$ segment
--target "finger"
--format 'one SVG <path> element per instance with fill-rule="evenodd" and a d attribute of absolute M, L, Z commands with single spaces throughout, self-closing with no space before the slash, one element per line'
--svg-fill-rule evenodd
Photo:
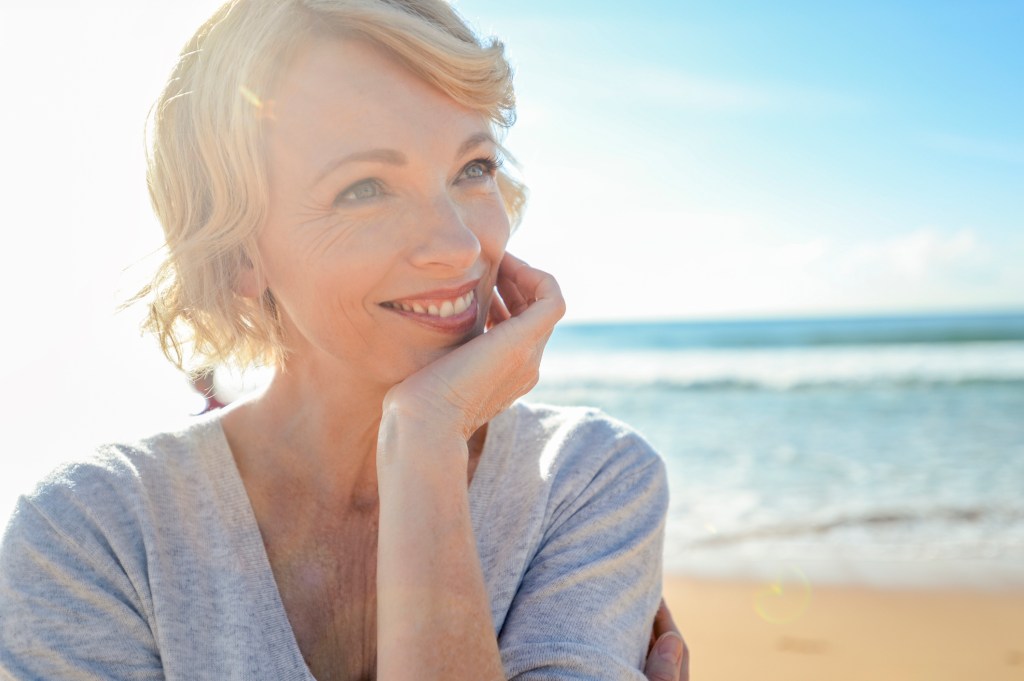
<path fill-rule="evenodd" d="M 549 274 L 529 266 L 525 262 L 506 252 L 499 269 L 497 281 L 498 289 L 512 316 L 519 316 L 532 307 L 537 307 L 537 313 L 552 317 L 556 322 L 565 312 L 565 303 L 556 280 Z"/>
<path fill-rule="evenodd" d="M 507 308 L 512 316 L 518 316 L 528 307 L 531 302 L 527 294 L 514 277 L 512 273 L 516 273 L 516 277 L 521 280 L 525 278 L 525 273 L 506 264 L 510 255 L 506 254 L 506 259 L 501 263 L 496 281 L 496 286 Z"/>
<path fill-rule="evenodd" d="M 506 252 L 499 266 L 499 279 L 503 281 L 505 285 L 514 288 L 516 294 L 527 300 L 540 299 L 545 292 L 544 286 L 554 280 L 547 273 L 532 267 L 522 260 L 510 253 Z"/>
<path fill-rule="evenodd" d="M 688 681 L 688 660 L 684 661 L 687 652 L 682 637 L 674 632 L 669 632 L 660 636 L 647 659 L 644 671 L 646 678 L 650 681 Z"/>
<path fill-rule="evenodd" d="M 494 326 L 508 320 L 511 316 L 505 304 L 496 290 L 492 294 L 489 306 L 488 316 L 485 328 L 488 330 Z"/>
<path fill-rule="evenodd" d="M 653 637 L 658 638 L 663 634 L 668 632 L 681 633 L 675 623 L 665 600 L 663 597 L 655 617 L 653 629 Z"/>
<path fill-rule="evenodd" d="M 688 681 L 689 675 L 689 654 L 688 647 L 683 639 L 664 598 L 662 598 L 654 620 L 649 651 L 649 656 L 654 656 L 657 643 L 667 634 L 679 635 L 682 642 L 682 662 L 678 678 L 682 681 Z"/>

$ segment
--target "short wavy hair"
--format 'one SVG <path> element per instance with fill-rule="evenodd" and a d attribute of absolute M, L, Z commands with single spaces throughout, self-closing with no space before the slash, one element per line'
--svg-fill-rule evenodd
<path fill-rule="evenodd" d="M 147 178 L 152 205 L 166 236 L 166 256 L 153 278 L 131 301 L 149 305 L 143 328 L 155 334 L 165 356 L 182 370 L 200 371 L 227 362 L 241 366 L 279 364 L 286 353 L 277 307 L 269 290 L 256 300 L 236 293 L 237 278 L 247 268 L 261 269 L 255 238 L 267 215 L 268 191 L 263 121 L 272 114 L 272 93 L 297 52 L 316 38 L 355 38 L 367 40 L 385 49 L 414 73 L 462 105 L 485 116 L 498 134 L 513 124 L 516 113 L 511 71 L 500 40 L 481 41 L 445 0 L 230 0 L 202 25 L 185 46 L 163 92 L 151 110 Z M 503 170 L 498 175 L 499 188 L 512 225 L 520 223 L 526 199 L 526 187 Z"/>

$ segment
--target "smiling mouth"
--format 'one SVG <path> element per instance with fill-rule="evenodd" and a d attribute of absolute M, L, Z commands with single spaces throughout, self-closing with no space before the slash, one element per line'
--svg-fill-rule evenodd
<path fill-rule="evenodd" d="M 383 307 L 442 319 L 463 313 L 472 305 L 475 299 L 475 292 L 471 290 L 463 295 L 448 299 L 424 300 L 407 302 L 393 301 L 381 303 Z"/>

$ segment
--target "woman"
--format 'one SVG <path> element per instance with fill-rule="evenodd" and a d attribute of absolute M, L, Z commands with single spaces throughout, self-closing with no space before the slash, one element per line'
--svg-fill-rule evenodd
<path fill-rule="evenodd" d="M 351 679 L 639 679 L 660 589 L 660 559 L 667 492 L 663 462 L 636 434 L 593 411 L 512 404 L 535 383 L 543 346 L 565 307 L 555 280 L 504 251 L 522 208 L 525 190 L 502 171 L 497 132 L 513 118 L 512 80 L 499 43 L 482 47 L 449 6 L 438 0 L 233 0 L 220 9 L 188 44 L 156 108 L 148 184 L 167 237 L 169 258 L 148 292 L 150 326 L 175 364 L 272 361 L 277 372 L 264 393 L 189 425 L 64 467 L 21 500 L 0 549 L 0 673 L 14 678 Z"/>

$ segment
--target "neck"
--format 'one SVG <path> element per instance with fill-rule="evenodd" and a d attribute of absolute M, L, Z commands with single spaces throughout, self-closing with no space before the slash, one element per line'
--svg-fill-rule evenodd
<path fill-rule="evenodd" d="M 289 486 L 310 497 L 326 502 L 359 506 L 376 502 L 376 444 L 384 396 L 389 386 L 369 384 L 355 376 L 317 373 L 301 366 L 286 366 L 279 370 L 263 393 L 231 410 L 224 418 L 224 428 L 241 472 L 265 479 L 289 480 Z"/>
<path fill-rule="evenodd" d="M 258 396 L 231 407 L 221 421 L 241 475 L 250 489 L 265 488 L 270 496 L 287 495 L 287 502 L 306 503 L 319 507 L 363 510 L 377 506 L 376 448 L 384 397 L 391 385 L 370 383 L 362 376 L 318 371 L 292 365 L 278 370 L 267 389 Z M 485 441 L 487 429 L 486 423 L 468 441 L 470 461 L 467 476 L 471 478 Z"/>

